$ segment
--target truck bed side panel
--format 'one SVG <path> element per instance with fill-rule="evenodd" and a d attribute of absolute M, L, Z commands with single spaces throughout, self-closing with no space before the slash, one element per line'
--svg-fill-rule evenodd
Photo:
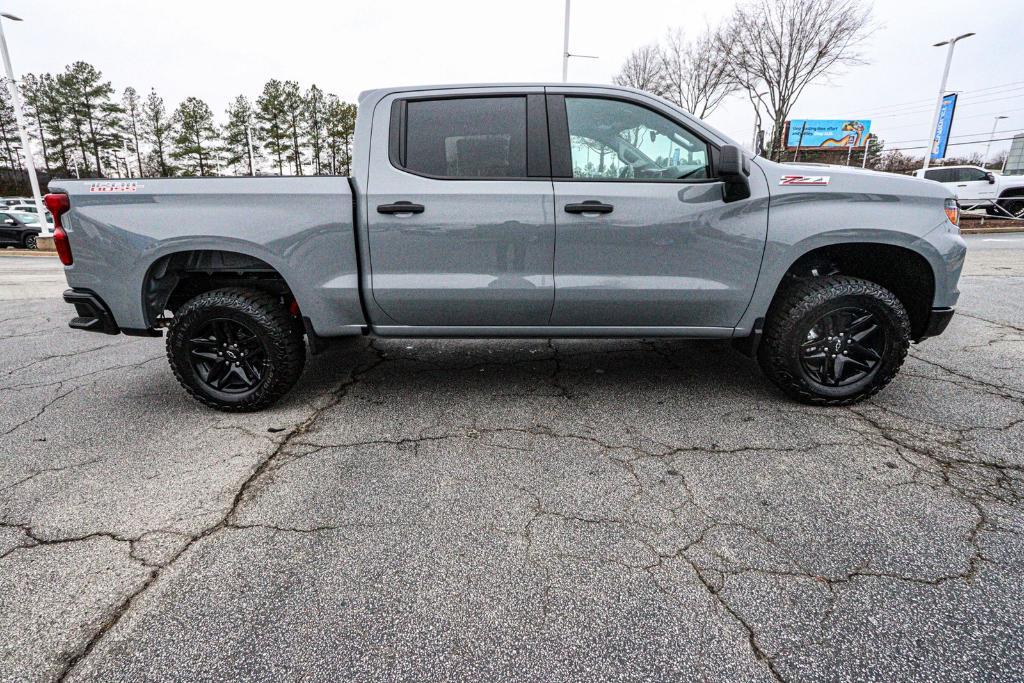
<path fill-rule="evenodd" d="M 316 332 L 323 337 L 359 333 L 365 323 L 360 304 L 351 189 L 345 177 L 192 178 L 120 181 L 52 180 L 49 191 L 68 193 L 72 209 L 63 219 L 75 261 L 65 269 L 70 286 L 94 291 L 108 304 L 119 327 L 140 329 L 151 326 L 143 307 L 143 283 L 152 264 L 165 255 L 190 250 L 219 250 L 240 253 L 263 260 L 281 274 L 295 296 L 303 315 L 309 317 Z M 134 190 L 125 190 L 122 184 L 135 182 Z M 121 191 L 105 191 L 112 185 Z"/>

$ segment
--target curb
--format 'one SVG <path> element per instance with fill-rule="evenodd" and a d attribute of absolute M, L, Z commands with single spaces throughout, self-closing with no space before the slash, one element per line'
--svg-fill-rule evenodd
<path fill-rule="evenodd" d="M 0 248 L 0 258 L 7 257 L 31 257 L 35 258 L 42 257 L 58 257 L 55 251 L 17 249 L 12 249 Z"/>
<path fill-rule="evenodd" d="M 1017 226 L 987 227 L 967 228 L 961 227 L 960 232 L 967 235 L 974 234 L 991 234 L 1014 233 L 1024 233 L 1024 225 L 1019 225 Z"/>

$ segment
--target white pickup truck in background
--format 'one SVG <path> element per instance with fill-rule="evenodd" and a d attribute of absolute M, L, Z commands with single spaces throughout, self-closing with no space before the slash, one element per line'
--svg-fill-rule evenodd
<path fill-rule="evenodd" d="M 1011 215 L 1017 217 L 1024 217 L 1024 175 L 1005 176 L 994 173 L 978 166 L 961 165 L 919 169 L 914 172 L 914 176 L 942 183 L 954 192 L 963 209 L 984 208 L 991 215 Z M 1005 211 L 997 210 L 996 204 Z"/>

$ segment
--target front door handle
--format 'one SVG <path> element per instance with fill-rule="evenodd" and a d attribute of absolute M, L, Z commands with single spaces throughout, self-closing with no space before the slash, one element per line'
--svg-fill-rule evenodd
<path fill-rule="evenodd" d="M 394 203 L 378 205 L 377 212 L 381 214 L 404 214 L 402 213 L 414 214 L 423 213 L 425 209 L 424 205 L 414 203 L 407 201 L 399 201 Z"/>
<path fill-rule="evenodd" d="M 564 208 L 565 212 L 577 214 L 590 213 L 606 214 L 611 213 L 614 209 L 613 205 L 600 202 L 596 200 L 588 200 L 581 203 L 572 203 L 566 204 Z"/>

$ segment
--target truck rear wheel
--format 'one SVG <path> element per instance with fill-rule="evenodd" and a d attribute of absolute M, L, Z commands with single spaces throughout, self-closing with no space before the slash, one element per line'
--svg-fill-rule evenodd
<path fill-rule="evenodd" d="M 770 309 L 758 355 L 761 367 L 770 380 L 791 397 L 802 402 L 817 405 L 847 405 L 866 399 L 884 388 L 898 372 L 908 352 L 911 330 L 909 318 L 903 305 L 892 292 L 870 281 L 845 276 L 804 279 L 782 293 Z"/>
<path fill-rule="evenodd" d="M 260 410 L 274 403 L 292 388 L 301 374 L 306 358 L 301 328 L 275 295 L 251 289 L 227 288 L 203 293 L 188 301 L 177 311 L 167 337 L 167 355 L 175 376 L 188 393 L 204 404 L 224 411 L 239 412 Z"/>

